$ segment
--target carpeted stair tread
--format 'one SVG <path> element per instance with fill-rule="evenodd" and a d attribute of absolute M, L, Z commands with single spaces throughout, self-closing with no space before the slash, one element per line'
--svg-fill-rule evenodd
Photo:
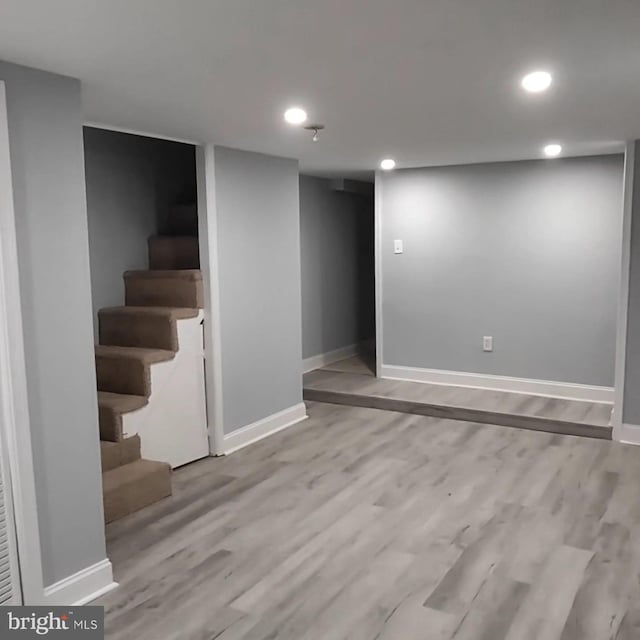
<path fill-rule="evenodd" d="M 129 270 L 124 273 L 124 278 L 161 279 L 171 278 L 197 281 L 202 279 L 202 273 L 200 269 L 184 269 L 180 270 L 176 269 L 158 269 L 156 270 Z"/>
<path fill-rule="evenodd" d="M 123 465 L 102 473 L 105 522 L 108 523 L 134 512 L 146 506 L 171 495 L 171 466 L 166 463 L 140 459 L 131 463 Z"/>
<path fill-rule="evenodd" d="M 119 306 L 115 307 L 107 307 L 98 311 L 99 315 L 119 315 L 125 317 L 131 317 L 135 316 L 144 317 L 152 317 L 156 316 L 176 320 L 196 317 L 199 313 L 198 309 L 186 307 L 164 307 L 160 306 L 156 307 L 148 306 Z"/>
<path fill-rule="evenodd" d="M 102 471 L 105 472 L 130 463 L 134 462 L 140 458 L 140 454 L 141 442 L 139 436 L 137 435 L 116 442 L 100 441 L 101 453 Z"/>
<path fill-rule="evenodd" d="M 149 263 L 150 270 L 186 270 L 199 269 L 200 265 L 199 258 L 199 248 L 198 237 L 187 235 L 185 236 L 153 236 L 148 239 Z"/>
<path fill-rule="evenodd" d="M 175 308 L 165 307 L 123 306 L 101 309 L 98 314 L 99 326 L 99 343 L 103 345 L 163 349 L 177 351 L 179 346 L 176 320 L 196 317 L 200 310 L 193 308 Z"/>
<path fill-rule="evenodd" d="M 146 307 L 195 308 L 202 308 L 204 304 L 204 294 L 202 274 L 197 268 L 187 270 L 163 270 L 129 271 L 124 273 L 125 295 L 125 305 L 130 306 Z"/>
<path fill-rule="evenodd" d="M 99 406 L 103 406 L 119 413 L 127 413 L 144 407 L 149 402 L 147 397 L 130 394 L 123 394 L 98 391 L 98 400 Z"/>
<path fill-rule="evenodd" d="M 99 422 L 100 430 L 100 439 L 104 441 L 117 442 L 123 439 L 122 426 L 122 415 L 139 409 L 145 406 L 148 402 L 148 398 L 145 396 L 98 391 Z"/>
<path fill-rule="evenodd" d="M 96 356 L 108 358 L 125 358 L 139 361 L 145 364 L 151 364 L 170 360 L 175 356 L 175 352 L 169 350 L 150 348 L 146 348 L 119 346 L 96 345 L 95 350 Z M 135 394 L 124 394 L 127 395 L 137 395 Z"/>
<path fill-rule="evenodd" d="M 133 347 L 107 346 L 97 345 L 95 351 L 97 385 L 98 391 L 149 397 L 151 393 L 151 379 L 150 364 L 171 360 L 175 355 L 174 351 L 157 349 L 148 349 Z M 122 437 L 122 429 L 121 424 L 112 426 L 112 431 L 106 431 L 102 438 L 116 440 Z"/>

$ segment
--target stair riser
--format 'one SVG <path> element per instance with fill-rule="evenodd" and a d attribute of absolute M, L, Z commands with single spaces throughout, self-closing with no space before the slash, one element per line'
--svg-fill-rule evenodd
<path fill-rule="evenodd" d="M 99 420 L 100 440 L 112 442 L 117 442 L 122 440 L 122 415 L 108 407 L 99 407 Z"/>
<path fill-rule="evenodd" d="M 125 295 L 126 305 L 133 306 L 177 307 L 194 308 L 203 308 L 203 289 L 201 280 L 192 281 L 173 278 L 156 278 L 152 279 L 138 278 L 125 278 Z"/>
<path fill-rule="evenodd" d="M 612 436 L 612 428 L 534 415 L 520 415 L 482 409 L 400 399 L 383 396 L 369 395 L 322 389 L 303 388 L 303 399 L 309 401 L 377 409 L 436 418 L 502 426 L 560 434 L 611 440 Z"/>
<path fill-rule="evenodd" d="M 112 346 L 154 348 L 178 351 L 177 329 L 175 322 L 167 317 L 150 315 L 145 316 L 99 313 L 99 339 L 101 345 Z"/>
<path fill-rule="evenodd" d="M 103 357 L 96 355 L 96 370 L 98 390 L 116 393 L 137 395 L 149 397 L 151 393 L 150 368 L 137 360 L 126 358 Z"/>
<path fill-rule="evenodd" d="M 101 443 L 101 450 L 102 472 L 108 471 L 140 459 L 141 441 L 137 435 L 116 443 L 112 442 L 105 442 Z"/>
<path fill-rule="evenodd" d="M 199 252 L 198 239 L 194 237 L 179 237 L 157 236 L 149 238 L 149 268 L 152 270 L 172 270 L 199 269 Z"/>
<path fill-rule="evenodd" d="M 120 486 L 116 489 L 103 492 L 105 523 L 111 522 L 171 495 L 171 470 L 168 466 L 153 471 L 137 481 Z"/>

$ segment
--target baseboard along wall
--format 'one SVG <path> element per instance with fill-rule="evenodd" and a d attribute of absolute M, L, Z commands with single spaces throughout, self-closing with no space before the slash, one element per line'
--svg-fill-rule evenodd
<path fill-rule="evenodd" d="M 113 579 L 112 564 L 107 558 L 97 563 L 79 571 L 45 588 L 43 595 L 43 605 L 54 606 L 80 606 L 89 603 L 119 586 Z"/>
<path fill-rule="evenodd" d="M 433 384 L 457 386 L 541 396 L 584 401 L 614 404 L 614 387 L 596 386 L 502 376 L 410 367 L 381 364 L 381 377 L 389 379 L 428 383 Z"/>
<path fill-rule="evenodd" d="M 332 351 L 312 356 L 303 360 L 303 373 L 307 373 L 314 370 L 344 359 L 357 355 L 360 351 L 360 344 L 353 344 Z"/>
<path fill-rule="evenodd" d="M 305 404 L 302 402 L 288 408 L 273 414 L 236 430 L 224 436 L 223 441 L 223 454 L 227 455 L 265 438 L 300 422 L 308 417 Z"/>
<path fill-rule="evenodd" d="M 613 436 L 615 440 L 624 444 L 640 445 L 640 425 L 622 423 L 618 428 L 614 428 L 614 432 Z"/>

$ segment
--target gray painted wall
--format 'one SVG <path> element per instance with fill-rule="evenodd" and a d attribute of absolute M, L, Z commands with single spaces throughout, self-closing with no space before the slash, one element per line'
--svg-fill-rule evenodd
<path fill-rule="evenodd" d="M 219 147 L 215 147 L 215 175 L 219 281 L 224 429 L 227 433 L 302 402 L 300 253 L 298 161 Z"/>
<path fill-rule="evenodd" d="M 124 301 L 123 273 L 127 270 L 148 269 L 147 238 L 167 230 L 170 207 L 179 200 L 195 200 L 195 158 L 193 146 L 156 139 L 85 127 L 84 134 L 85 165 L 94 326 L 97 339 L 97 313 L 100 308 L 123 305 Z"/>
<path fill-rule="evenodd" d="M 0 62 L 0 79 L 6 83 L 24 332 L 27 379 L 38 512 L 45 584 L 51 584 L 105 558 L 98 427 L 84 177 L 80 83 L 73 79 Z"/>
<path fill-rule="evenodd" d="M 373 202 L 366 197 L 332 189 L 331 180 L 300 176 L 300 236 L 302 292 L 302 329 L 303 359 L 358 343 L 373 336 L 372 323 L 375 312 L 372 295 L 374 266 L 372 257 L 373 245 Z"/>
<path fill-rule="evenodd" d="M 623 412 L 623 422 L 634 425 L 640 425 L 640 142 L 636 141 L 635 166 L 633 184 L 624 187 L 632 189 L 632 208 L 629 273 L 629 289 L 627 323 L 627 333 Z"/>
<path fill-rule="evenodd" d="M 381 175 L 383 351 L 385 364 L 610 386 L 614 378 L 617 297 L 621 244 L 623 156 L 608 156 L 404 170 Z M 494 352 L 482 352 L 482 336 L 494 336 Z M 404 254 L 393 255 L 393 239 L 404 240 Z"/>

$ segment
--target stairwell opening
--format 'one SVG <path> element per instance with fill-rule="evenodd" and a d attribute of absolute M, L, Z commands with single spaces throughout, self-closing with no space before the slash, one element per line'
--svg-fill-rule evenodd
<path fill-rule="evenodd" d="M 356 375 L 374 376 L 376 372 L 375 261 L 374 184 L 350 179 L 329 179 L 300 175 L 300 227 L 303 360 L 303 383 L 306 397 L 316 378 L 322 378 L 323 374 L 313 373 L 319 369 L 346 371 Z"/>
<path fill-rule="evenodd" d="M 206 412 L 202 329 L 203 307 L 203 286 L 199 258 L 195 145 L 89 127 L 84 127 L 84 139 L 88 224 L 94 323 L 98 413 L 99 418 L 105 523 L 112 522 L 171 494 L 171 469 L 209 455 Z"/>

